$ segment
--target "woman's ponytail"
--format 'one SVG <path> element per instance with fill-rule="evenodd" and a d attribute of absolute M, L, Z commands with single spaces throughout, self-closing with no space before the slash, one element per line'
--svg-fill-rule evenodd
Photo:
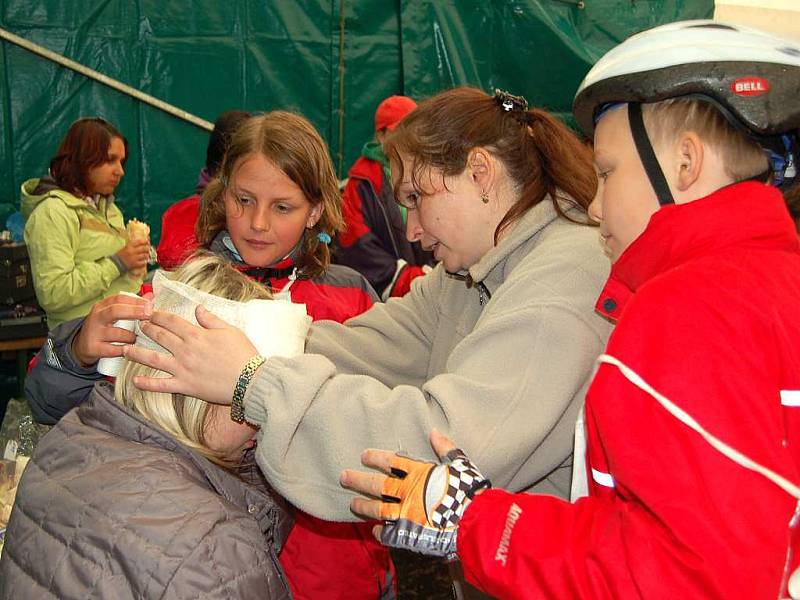
<path fill-rule="evenodd" d="M 543 110 L 535 108 L 525 111 L 521 129 L 521 139 L 522 153 L 508 153 L 509 159 L 503 156 L 512 176 L 523 183 L 519 202 L 511 209 L 500 224 L 495 238 L 532 207 L 548 196 L 559 216 L 571 221 L 587 225 L 589 220 L 576 219 L 565 212 L 571 207 L 576 207 L 585 213 L 596 192 L 597 180 L 593 165 L 591 149 L 555 117 Z"/>

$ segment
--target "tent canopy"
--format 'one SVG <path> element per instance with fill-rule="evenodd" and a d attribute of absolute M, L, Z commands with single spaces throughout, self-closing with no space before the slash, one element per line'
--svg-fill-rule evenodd
<path fill-rule="evenodd" d="M 292 2 L 243 0 L 226 4 L 208 0 L 177 2 L 107 0 L 91 5 L 70 0 L 5 0 L 0 11 L 0 27 L 211 122 L 226 109 L 265 111 L 279 108 L 300 111 L 314 123 L 328 143 L 341 178 L 372 134 L 373 112 L 382 98 L 400 92 L 419 100 L 456 85 L 507 89 L 568 119 L 572 96 L 584 74 L 599 56 L 631 33 L 674 20 L 712 17 L 713 0 L 400 0 L 394 3 L 383 0 L 299 0 Z M 118 195 L 124 213 L 149 222 L 157 239 L 163 210 L 176 200 L 191 194 L 204 159 L 208 132 L 5 41 L 0 47 L 0 165 L 0 218 L 18 207 L 20 184 L 27 178 L 45 175 L 51 157 L 71 122 L 80 116 L 99 115 L 114 123 L 130 141 L 130 156 Z"/>

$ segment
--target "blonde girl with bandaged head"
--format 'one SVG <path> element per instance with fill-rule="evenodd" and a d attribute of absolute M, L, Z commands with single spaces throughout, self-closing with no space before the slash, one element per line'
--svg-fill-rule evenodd
<path fill-rule="evenodd" d="M 289 516 L 275 500 L 245 455 L 254 444 L 255 428 L 230 420 L 230 411 L 186 395 L 143 392 L 131 384 L 135 375 L 164 376 L 159 371 L 127 362 L 115 384 L 99 381 L 88 400 L 63 418 L 40 442 L 18 491 L 0 566 L 2 596 L 26 597 L 36 581 L 37 595 L 57 597 L 228 597 L 281 599 L 291 597 L 277 556 L 292 524 Z M 175 273 L 172 279 L 207 293 L 240 302 L 271 297 L 267 291 L 215 256 L 193 259 Z"/>
<path fill-rule="evenodd" d="M 253 447 L 256 429 L 246 423 L 236 423 L 230 419 L 229 412 L 191 396 L 142 391 L 133 384 L 133 378 L 138 375 L 159 377 L 165 373 L 125 360 L 125 365 L 117 379 L 115 387 L 115 397 L 116 401 L 166 430 L 180 442 L 196 451 L 218 465 L 229 468 L 240 464 L 245 451 Z M 236 272 L 227 262 L 211 255 L 202 256 L 189 261 L 177 271 L 174 279 L 203 292 L 238 302 L 244 302 L 255 299 L 270 299 L 271 295 L 268 290 Z"/>

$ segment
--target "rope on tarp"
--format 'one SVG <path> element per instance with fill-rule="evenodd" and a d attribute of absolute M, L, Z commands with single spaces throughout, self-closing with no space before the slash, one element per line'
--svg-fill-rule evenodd
<path fill-rule="evenodd" d="M 213 123 L 207 121 L 121 82 L 39 45 L 14 34 L 0 27 L 0 38 L 17 45 L 31 52 L 101 83 L 116 90 L 208 131 L 213 130 Z"/>

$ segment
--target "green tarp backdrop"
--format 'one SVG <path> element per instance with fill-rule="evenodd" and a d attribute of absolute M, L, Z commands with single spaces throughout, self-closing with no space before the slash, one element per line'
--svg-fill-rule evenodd
<path fill-rule="evenodd" d="M 0 0 L 0 27 L 211 122 L 222 111 L 238 108 L 259 112 L 279 108 L 300 111 L 316 125 L 328 143 L 341 178 L 372 132 L 372 115 L 380 99 L 399 92 L 421 99 L 455 85 L 470 84 L 489 90 L 499 86 L 568 118 L 573 93 L 588 68 L 602 53 L 629 34 L 661 23 L 690 18 L 710 18 L 714 0 L 243 0 L 81 0 Z M 17 207 L 19 186 L 25 179 L 45 174 L 49 160 L 71 122 L 80 116 L 100 115 L 114 123 L 130 141 L 130 156 L 118 196 L 125 215 L 147 220 L 158 237 L 161 213 L 169 204 L 192 193 L 198 173 L 204 162 L 207 132 L 8 42 L 1 43 L 0 54 L 0 227 L 11 209 Z"/>

